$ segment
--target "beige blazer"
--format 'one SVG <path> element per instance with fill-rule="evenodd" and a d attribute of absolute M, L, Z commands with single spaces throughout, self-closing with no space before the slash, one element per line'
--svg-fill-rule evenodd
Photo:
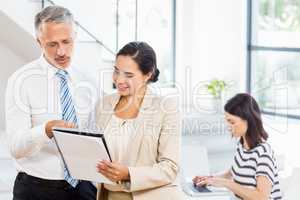
<path fill-rule="evenodd" d="M 179 168 L 181 140 L 181 118 L 178 103 L 173 97 L 162 97 L 155 94 L 147 87 L 146 93 L 136 120 L 134 120 L 136 133 L 128 146 L 127 156 L 124 160 L 129 168 L 131 182 L 123 182 L 115 186 L 103 184 L 98 184 L 98 192 L 97 199 L 103 200 L 107 199 L 107 190 L 112 191 L 120 191 L 131 192 L 134 200 L 147 200 L 151 199 L 160 200 L 176 200 L 183 199 L 181 191 L 179 187 Z M 119 94 L 115 94 L 106 96 L 98 102 L 96 112 L 96 121 L 98 128 L 105 129 L 114 112 L 114 109 L 120 98 Z M 109 148 L 113 161 L 114 155 L 113 148 Z"/>

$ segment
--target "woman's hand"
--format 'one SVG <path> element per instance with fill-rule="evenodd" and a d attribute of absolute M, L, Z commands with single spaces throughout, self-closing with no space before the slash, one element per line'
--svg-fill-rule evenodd
<path fill-rule="evenodd" d="M 195 186 L 196 185 L 205 186 L 204 182 L 203 181 L 209 178 L 214 177 L 212 176 L 197 176 L 192 179 L 192 180 Z"/>
<path fill-rule="evenodd" d="M 217 187 L 227 187 L 227 186 L 231 180 L 225 178 L 215 177 L 207 177 L 203 179 L 196 184 L 197 185 L 205 186 L 205 185 Z"/>
<path fill-rule="evenodd" d="M 110 180 L 114 182 L 122 181 L 126 181 L 130 180 L 129 171 L 128 167 L 116 162 L 111 162 L 104 160 L 103 160 L 98 163 L 97 164 L 97 168 L 99 173 L 100 173 Z"/>

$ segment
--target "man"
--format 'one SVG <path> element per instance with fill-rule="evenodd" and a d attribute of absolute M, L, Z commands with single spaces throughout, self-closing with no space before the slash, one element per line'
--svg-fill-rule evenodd
<path fill-rule="evenodd" d="M 70 66 L 76 33 L 72 14 L 65 8 L 57 6 L 51 6 L 44 9 L 35 16 L 35 27 L 37 40 L 41 48 L 42 56 L 38 59 L 24 66 L 16 72 L 9 78 L 6 93 L 6 113 L 7 137 L 11 154 L 15 162 L 18 171 L 13 190 L 13 200 L 31 200 L 40 199 L 45 200 L 66 199 L 96 199 L 96 189 L 92 183 L 85 181 L 80 181 L 75 179 L 70 175 L 62 161 L 54 142 L 52 130 L 53 127 L 76 127 L 82 125 L 86 120 L 92 104 L 89 91 L 76 88 L 76 81 L 80 82 L 73 68 Z"/>

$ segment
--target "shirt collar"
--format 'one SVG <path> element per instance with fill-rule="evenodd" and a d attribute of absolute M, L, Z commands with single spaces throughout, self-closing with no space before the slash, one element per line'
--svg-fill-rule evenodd
<path fill-rule="evenodd" d="M 46 71 L 47 69 L 47 73 L 49 78 L 53 78 L 56 77 L 56 74 L 59 69 L 60 71 L 60 69 L 54 66 L 48 62 L 45 58 L 43 54 L 42 54 L 39 59 L 40 64 Z M 68 79 L 72 80 L 73 74 L 73 70 L 71 64 L 67 69 L 63 69 L 67 71 L 69 76 L 68 75 Z"/>

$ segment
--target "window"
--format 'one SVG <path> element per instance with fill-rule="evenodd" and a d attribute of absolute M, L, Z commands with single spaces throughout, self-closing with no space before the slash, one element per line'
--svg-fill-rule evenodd
<path fill-rule="evenodd" d="M 249 12 L 248 19 L 248 59 L 248 88 L 258 101 L 262 109 L 265 113 L 291 117 L 300 119 L 300 0 L 249 0 L 248 8 Z"/>
<path fill-rule="evenodd" d="M 175 24 L 175 0 L 163 0 L 165 1 L 157 0 L 146 1 L 132 0 L 119 0 L 117 2 L 118 18 L 117 49 L 119 49 L 128 42 L 133 40 L 144 41 L 150 44 L 156 52 L 158 65 L 161 73 L 160 76 L 160 83 L 164 85 L 169 85 L 174 83 L 175 63 Z"/>

